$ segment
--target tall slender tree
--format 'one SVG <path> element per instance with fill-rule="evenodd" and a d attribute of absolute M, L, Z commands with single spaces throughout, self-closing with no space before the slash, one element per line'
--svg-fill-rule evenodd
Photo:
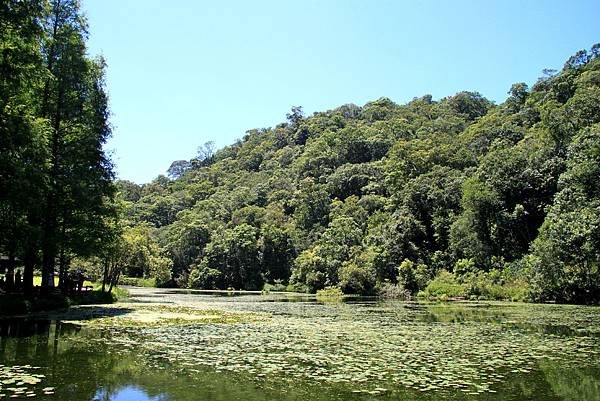
<path fill-rule="evenodd" d="M 61 276 L 66 272 L 71 253 L 94 254 L 94 248 L 99 246 L 98 233 L 103 231 L 97 226 L 103 221 L 98 217 L 109 212 L 105 200 L 112 195 L 112 165 L 101 148 L 111 134 L 107 97 L 104 87 L 104 72 L 105 64 L 103 60 L 90 60 L 86 55 L 87 24 L 81 13 L 79 0 L 55 0 L 50 3 L 44 26 L 45 32 L 42 52 L 49 75 L 44 85 L 40 113 L 50 122 L 50 167 L 48 171 L 49 188 L 46 194 L 42 249 L 42 286 L 53 287 L 57 257 L 59 261 Z"/>
<path fill-rule="evenodd" d="M 33 280 L 33 268 L 37 245 L 40 205 L 45 187 L 45 164 L 47 157 L 46 125 L 44 120 L 38 118 L 36 108 L 37 91 L 40 87 L 44 74 L 39 44 L 42 33 L 41 22 L 44 10 L 44 1 L 25 1 L 9 0 L 0 3 L 0 252 L 9 255 L 7 278 L 8 286 L 12 284 L 15 261 L 18 255 L 25 260 L 24 289 L 31 290 Z"/>

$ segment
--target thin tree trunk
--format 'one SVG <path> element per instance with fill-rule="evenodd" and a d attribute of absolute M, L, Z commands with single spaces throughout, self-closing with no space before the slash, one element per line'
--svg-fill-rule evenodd
<path fill-rule="evenodd" d="M 64 246 L 63 248 L 62 246 L 59 255 L 59 282 L 58 286 L 64 294 L 65 293 L 69 290 L 65 287 L 65 282 L 67 267 L 67 261 L 64 250 Z"/>
<path fill-rule="evenodd" d="M 119 276 L 121 272 L 121 269 L 120 269 L 118 264 L 116 262 L 113 266 L 111 274 L 110 287 L 108 287 L 108 291 L 109 295 L 112 291 L 112 288 L 116 285 L 118 280 L 119 280 Z"/>
<path fill-rule="evenodd" d="M 64 90 L 59 88 L 52 135 L 52 168 L 50 177 L 53 184 L 48 194 L 46 206 L 45 242 L 43 263 L 42 268 L 43 286 L 50 288 L 54 287 L 54 274 L 55 260 L 57 252 L 57 204 L 59 200 L 57 179 L 59 175 L 59 166 L 60 160 L 59 155 L 59 151 L 62 102 L 64 95 Z"/>
<path fill-rule="evenodd" d="M 114 285 L 115 287 L 120 277 L 120 268 L 117 266 L 115 266 L 116 271 L 117 270 L 114 274 L 113 280 L 111 280 L 111 283 L 109 288 L 108 293 L 111 293 Z"/>
<path fill-rule="evenodd" d="M 15 265 L 15 257 L 14 250 L 10 249 L 12 250 L 9 250 L 8 261 L 5 277 L 5 283 L 6 289 L 10 291 L 14 289 L 15 289 L 15 277 L 14 273 Z"/>
<path fill-rule="evenodd" d="M 42 288 L 49 289 L 54 287 L 54 278 L 55 256 L 56 253 L 51 239 L 46 237 L 44 240 L 43 254 L 42 261 Z M 46 236 L 49 236 L 51 230 L 47 230 Z"/>
<path fill-rule="evenodd" d="M 36 260 L 35 250 L 31 243 L 31 240 L 28 240 L 25 251 L 24 260 L 23 288 L 25 294 L 31 294 L 33 289 L 33 280 L 35 260 Z"/>
<path fill-rule="evenodd" d="M 59 81 L 59 90 L 57 96 L 57 102 L 55 112 L 51 113 L 50 99 L 51 95 L 50 90 L 50 80 L 47 80 L 44 89 L 42 105 L 42 113 L 53 121 L 52 144 L 51 154 L 52 160 L 52 167 L 50 176 L 51 184 L 46 201 L 43 246 L 42 275 L 42 288 L 54 288 L 54 272 L 56 253 L 56 237 L 57 215 L 56 211 L 58 198 L 57 193 L 57 186 L 59 155 L 58 154 L 63 92 Z M 47 62 L 47 67 L 50 73 L 54 73 L 54 63 L 56 59 L 56 47 L 55 40 L 58 33 L 60 21 L 60 14 L 61 0 L 56 0 L 53 5 L 54 11 L 54 19 L 52 37 L 52 46 L 50 50 Z"/>
<path fill-rule="evenodd" d="M 104 267 L 103 276 L 102 287 L 101 291 L 104 293 L 106 290 L 106 286 L 108 278 L 109 261 L 107 257 L 104 262 Z"/>

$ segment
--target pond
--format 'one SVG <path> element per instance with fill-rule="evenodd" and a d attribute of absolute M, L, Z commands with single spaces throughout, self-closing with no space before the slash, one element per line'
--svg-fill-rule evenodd
<path fill-rule="evenodd" d="M 66 313 L 0 321 L 0 399 L 86 400 L 111 401 L 266 400 L 559 400 L 600 401 L 600 308 L 562 305 L 539 305 L 491 302 L 469 303 L 410 303 L 353 298 L 344 302 L 323 301 L 310 296 L 262 295 L 255 294 L 231 296 L 201 292 L 133 288 L 131 300 L 116 305 L 75 308 Z"/>

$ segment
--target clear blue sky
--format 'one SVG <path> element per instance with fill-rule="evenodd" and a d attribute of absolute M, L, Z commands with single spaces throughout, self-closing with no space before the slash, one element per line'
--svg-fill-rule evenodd
<path fill-rule="evenodd" d="M 558 1 L 496 0 L 450 1 L 316 0 L 312 1 L 84 0 L 82 4 L 90 23 L 89 54 L 103 54 L 108 61 L 108 85 L 113 115 L 114 135 L 107 147 L 113 154 L 119 177 L 141 183 L 147 182 L 166 171 L 172 161 L 194 157 L 198 145 L 214 140 L 219 148 L 232 143 L 249 129 L 273 126 L 282 121 L 292 105 L 301 105 L 308 114 L 333 108 L 346 103 L 361 104 L 385 96 L 401 104 L 423 94 L 431 94 L 437 99 L 464 90 L 478 91 L 496 102 L 503 101 L 511 84 L 517 82 L 535 83 L 543 68 L 559 69 L 570 55 L 600 40 L 600 0 Z"/>

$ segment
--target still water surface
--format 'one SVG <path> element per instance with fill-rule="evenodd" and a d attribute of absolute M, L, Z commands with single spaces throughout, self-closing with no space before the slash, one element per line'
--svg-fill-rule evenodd
<path fill-rule="evenodd" d="M 17 399 L 127 401 L 247 400 L 553 400 L 600 401 L 600 308 L 550 305 L 530 305 L 505 303 L 423 304 L 379 301 L 374 299 L 355 299 L 349 302 L 319 302 L 313 297 L 298 298 L 274 295 L 225 296 L 201 293 L 136 288 L 129 304 L 113 307 L 75 310 L 63 315 L 41 316 L 34 319 L 13 319 L 0 321 L 0 399 Z M 216 316 L 223 311 L 250 317 L 208 322 L 166 320 L 161 324 L 117 319 L 144 309 L 156 311 L 166 317 L 171 310 L 189 310 L 181 308 L 208 310 Z"/>

